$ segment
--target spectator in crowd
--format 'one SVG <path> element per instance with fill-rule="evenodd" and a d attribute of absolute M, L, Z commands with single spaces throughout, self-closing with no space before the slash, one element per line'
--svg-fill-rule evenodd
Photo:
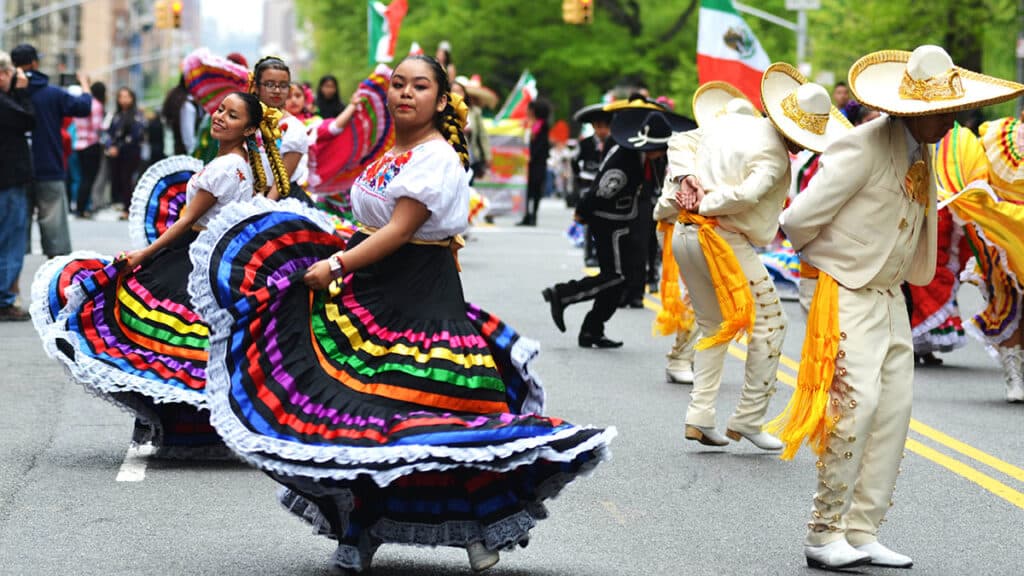
<path fill-rule="evenodd" d="M 88 116 L 74 119 L 76 134 L 74 149 L 78 159 L 81 175 L 78 187 L 75 212 L 81 218 L 90 218 L 92 207 L 92 189 L 98 174 L 103 152 L 101 141 L 105 111 L 106 95 L 106 86 L 101 82 L 94 82 L 90 88 L 92 96 L 91 112 Z"/>
<path fill-rule="evenodd" d="M 29 80 L 25 73 L 15 67 L 9 54 L 0 51 L 0 156 L 3 160 L 0 164 L 0 321 L 24 321 L 29 319 L 29 314 L 15 304 L 17 293 L 9 289 L 17 283 L 24 258 L 28 226 L 26 188 L 32 179 L 31 152 L 26 134 L 36 126 L 31 99 L 27 91 Z"/>
<path fill-rule="evenodd" d="M 135 93 L 127 87 L 121 87 L 117 93 L 115 114 L 108 130 L 108 145 L 106 153 L 110 160 L 112 191 L 112 200 L 123 204 L 121 219 L 127 219 L 134 185 L 135 174 L 139 167 L 141 156 L 141 146 L 144 134 L 144 120 L 137 106 Z"/>
<path fill-rule="evenodd" d="M 171 129 L 174 145 L 173 154 L 178 155 L 184 155 L 191 154 L 196 145 L 196 137 L 202 116 L 201 110 L 185 87 L 184 75 L 180 75 L 178 84 L 167 93 L 162 106 L 161 115 L 167 127 Z"/>
<path fill-rule="evenodd" d="M 338 116 L 345 107 L 345 103 L 341 100 L 336 77 L 332 75 L 325 75 L 321 77 L 318 85 L 315 103 L 318 115 L 322 118 L 333 118 Z"/>
<path fill-rule="evenodd" d="M 516 225 L 525 226 L 536 226 L 540 200 L 544 193 L 547 180 L 547 161 L 550 153 L 549 132 L 549 117 L 551 110 L 550 105 L 545 99 L 539 99 L 528 103 L 527 119 L 530 125 L 530 133 L 527 188 L 526 209 L 522 220 Z"/>
<path fill-rule="evenodd" d="M 28 92 L 31 98 L 36 120 L 31 139 L 33 182 L 27 189 L 28 212 L 37 216 L 43 252 L 49 258 L 70 253 L 71 246 L 67 217 L 68 209 L 65 188 L 66 176 L 61 131 L 63 119 L 67 117 L 85 117 L 90 115 L 92 98 L 88 93 L 76 94 L 72 91 L 50 85 L 48 76 L 39 71 L 39 60 L 37 50 L 27 43 L 14 48 L 11 54 L 12 63 L 23 71 L 28 78 Z M 86 76 L 79 73 L 79 83 L 83 91 L 89 90 L 90 85 Z"/>

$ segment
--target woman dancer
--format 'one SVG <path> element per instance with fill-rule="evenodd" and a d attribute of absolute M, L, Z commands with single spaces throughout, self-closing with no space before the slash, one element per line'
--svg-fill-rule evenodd
<path fill-rule="evenodd" d="M 255 174 L 256 186 L 262 185 L 262 168 L 256 155 L 253 136 L 262 117 L 257 97 L 239 92 L 226 96 L 212 119 L 211 136 L 219 141 L 219 155 L 187 183 L 187 206 L 179 219 L 148 247 L 124 255 L 111 264 L 80 253 L 44 266 L 35 277 L 33 315 L 47 351 L 64 364 L 77 382 L 137 416 L 134 441 L 138 443 L 152 442 L 159 457 L 202 457 L 227 453 L 207 421 L 205 392 L 208 328 L 192 310 L 186 284 L 191 267 L 187 249 L 202 227 L 227 204 L 251 199 Z M 68 301 L 58 315 L 53 312 L 60 308 L 62 293 Z"/>
<path fill-rule="evenodd" d="M 536 521 L 547 515 L 542 502 L 605 458 L 614 431 L 573 426 L 554 418 L 542 418 L 543 392 L 527 366 L 538 346 L 464 299 L 453 252 L 454 237 L 466 227 L 468 204 L 468 157 L 460 124 L 465 105 L 450 96 L 448 76 L 434 59 L 413 55 L 397 65 L 386 98 L 396 126 L 395 145 L 359 177 L 351 194 L 358 219 L 367 226 L 339 253 L 340 241 L 324 227 L 277 205 L 235 206 L 216 220 L 193 247 L 190 291 L 204 317 L 211 320 L 210 406 L 212 422 L 232 450 L 286 486 L 279 497 L 288 509 L 312 523 L 319 533 L 339 541 L 332 565 L 344 574 L 366 570 L 377 547 L 383 543 L 466 547 L 473 570 L 484 570 L 498 561 L 498 550 L 525 544 Z"/>

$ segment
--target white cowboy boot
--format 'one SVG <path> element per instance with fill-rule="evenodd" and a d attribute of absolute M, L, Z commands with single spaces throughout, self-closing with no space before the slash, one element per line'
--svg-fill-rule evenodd
<path fill-rule="evenodd" d="M 498 551 L 489 550 L 481 541 L 469 543 L 466 548 L 471 568 L 476 572 L 482 572 L 494 566 L 500 559 Z"/>
<path fill-rule="evenodd" d="M 1024 402 L 1024 374 L 1022 374 L 1022 353 L 1020 345 L 1011 347 L 1001 347 L 997 348 L 1004 372 L 1006 387 L 1006 398 L 1007 402 L 1014 403 Z"/>
<path fill-rule="evenodd" d="M 855 547 L 857 551 L 868 553 L 871 559 L 871 565 L 884 567 L 897 568 L 908 568 L 912 567 L 913 563 L 912 559 L 906 555 L 900 554 L 876 541 L 871 543 Z"/>
<path fill-rule="evenodd" d="M 829 570 L 843 570 L 871 563 L 872 558 L 870 554 L 856 549 L 849 544 L 845 538 L 840 539 L 825 545 L 819 546 L 805 545 L 804 550 L 808 567 Z"/>

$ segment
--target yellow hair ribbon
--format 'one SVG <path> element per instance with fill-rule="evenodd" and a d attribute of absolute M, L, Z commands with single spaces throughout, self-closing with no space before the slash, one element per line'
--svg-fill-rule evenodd
<path fill-rule="evenodd" d="M 715 230 L 718 221 L 713 218 L 707 218 L 694 213 L 682 212 L 678 218 L 678 222 L 699 225 L 698 238 L 707 262 L 723 320 L 716 333 L 702 338 L 694 348 L 702 350 L 726 343 L 740 336 L 745 331 L 749 333 L 753 327 L 755 319 L 754 302 L 749 283 L 731 247 Z"/>
<path fill-rule="evenodd" d="M 263 114 L 262 127 L 264 128 L 263 132 L 276 140 L 281 138 L 281 133 L 279 123 L 284 114 L 279 109 L 267 106 L 266 104 L 261 103 Z"/>
<path fill-rule="evenodd" d="M 784 411 L 764 427 L 767 431 L 777 434 L 786 446 L 781 456 L 784 460 L 792 459 L 805 439 L 818 456 L 824 453 L 829 443 L 830 435 L 839 419 L 838 414 L 828 415 L 830 395 L 839 343 L 843 336 L 839 330 L 838 307 L 838 284 L 831 276 L 819 271 L 816 289 L 810 306 L 797 381 L 796 389 Z"/>
<path fill-rule="evenodd" d="M 466 126 L 468 117 L 469 109 L 461 95 L 450 92 L 448 94 L 448 99 L 455 113 L 460 128 L 464 130 Z"/>

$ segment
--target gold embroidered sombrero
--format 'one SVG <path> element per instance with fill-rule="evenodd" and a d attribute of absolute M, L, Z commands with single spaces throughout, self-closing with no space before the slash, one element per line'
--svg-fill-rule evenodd
<path fill-rule="evenodd" d="M 761 86 L 762 105 L 768 117 L 778 130 L 792 141 L 813 152 L 821 152 L 833 141 L 847 132 L 852 126 L 844 116 L 832 105 L 830 96 L 825 88 L 817 84 L 807 82 L 806 78 L 793 66 L 782 62 L 772 64 L 763 74 Z"/>
<path fill-rule="evenodd" d="M 946 113 L 977 108 L 1010 100 L 1024 93 L 1024 85 L 971 71 L 955 66 L 947 52 L 939 46 L 923 45 L 912 51 L 887 50 L 871 53 L 858 60 L 849 70 L 849 86 L 858 102 L 895 116 L 917 116 Z"/>
<path fill-rule="evenodd" d="M 716 118 L 727 113 L 738 113 L 761 117 L 761 113 L 740 90 L 728 82 L 720 81 L 711 81 L 700 86 L 694 94 L 692 107 L 694 118 L 698 125 L 702 126 Z"/>

